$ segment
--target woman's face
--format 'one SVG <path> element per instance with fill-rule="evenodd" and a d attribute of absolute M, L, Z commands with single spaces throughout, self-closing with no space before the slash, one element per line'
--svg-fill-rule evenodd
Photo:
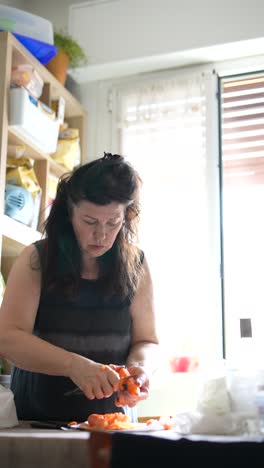
<path fill-rule="evenodd" d="M 101 256 L 111 248 L 123 224 L 125 213 L 125 205 L 115 202 L 101 206 L 84 200 L 73 206 L 72 211 L 72 218 L 71 220 L 74 232 L 82 252 L 89 256 L 91 258 L 95 258 Z"/>

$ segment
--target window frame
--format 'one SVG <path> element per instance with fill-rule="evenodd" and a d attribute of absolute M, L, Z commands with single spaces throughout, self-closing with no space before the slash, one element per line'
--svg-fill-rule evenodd
<path fill-rule="evenodd" d="M 174 77 L 200 72 L 205 74 L 208 83 L 207 92 L 207 152 L 210 156 L 210 164 L 208 164 L 208 183 L 212 183 L 213 180 L 218 180 L 218 191 L 216 194 L 211 187 L 210 191 L 216 195 L 211 199 L 212 209 L 211 211 L 214 216 L 213 228 L 218 235 L 218 244 L 210 247 L 216 249 L 219 254 L 218 258 L 220 283 L 215 285 L 216 294 L 220 294 L 221 298 L 217 320 L 219 332 L 219 341 L 217 345 L 218 353 L 218 358 L 226 358 L 225 330 L 226 326 L 225 320 L 224 299 L 225 292 L 224 287 L 223 247 L 224 243 L 222 226 L 223 220 L 222 179 L 222 159 L 221 136 L 221 113 L 219 97 L 219 82 L 222 77 L 231 77 L 234 75 L 258 72 L 263 70 L 264 54 L 242 58 L 213 62 L 207 64 L 176 68 L 139 74 L 112 80 L 108 82 L 108 103 L 111 102 L 111 108 L 107 110 L 110 114 L 110 123 L 109 127 L 111 146 L 111 150 L 118 153 L 120 151 L 119 132 L 117 124 L 118 91 L 134 84 L 145 83 L 156 78 L 162 78 L 167 79 Z M 214 232 L 212 239 L 217 238 L 217 236 Z"/>

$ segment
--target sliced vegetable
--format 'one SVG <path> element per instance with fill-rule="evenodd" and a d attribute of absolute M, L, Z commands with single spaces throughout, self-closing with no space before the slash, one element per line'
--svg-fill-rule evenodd
<path fill-rule="evenodd" d="M 133 428 L 135 424 L 131 423 L 131 419 L 128 415 L 118 412 L 114 413 L 98 414 L 93 414 L 89 415 L 87 421 L 90 427 L 90 428 L 107 430 L 126 429 Z"/>
<path fill-rule="evenodd" d="M 122 367 L 118 369 L 117 370 L 121 380 L 119 386 L 119 391 L 122 392 L 126 391 L 130 394 L 134 396 L 136 396 L 140 394 L 140 384 L 137 382 L 135 377 L 131 375 L 128 369 L 124 367 Z"/>

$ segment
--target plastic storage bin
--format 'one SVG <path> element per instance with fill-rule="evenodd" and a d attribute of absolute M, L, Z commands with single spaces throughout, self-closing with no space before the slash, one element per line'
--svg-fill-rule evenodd
<path fill-rule="evenodd" d="M 54 43 L 53 26 L 51 22 L 46 19 L 19 9 L 0 4 L 0 29 L 6 31 L 17 33 L 21 35 L 27 36 L 43 42 L 48 43 L 53 45 Z"/>
<path fill-rule="evenodd" d="M 30 37 L 18 34 L 13 32 L 12 34 L 17 38 L 17 40 L 21 42 L 25 48 L 27 48 L 31 54 L 35 56 L 40 62 L 41 64 L 45 65 L 56 55 L 57 51 L 57 47 L 54 45 L 41 41 L 35 39 Z"/>
<path fill-rule="evenodd" d="M 28 93 L 24 88 L 14 88 L 9 90 L 9 125 L 14 127 L 17 132 L 23 137 L 25 137 L 37 146 L 42 152 L 50 154 L 56 151 L 59 132 L 60 122 L 57 120 L 53 120 L 49 117 L 38 107 L 32 102 Z"/>
<path fill-rule="evenodd" d="M 0 374 L 0 385 L 1 385 L 6 388 L 10 388 L 11 379 L 11 375 L 4 374 Z"/>

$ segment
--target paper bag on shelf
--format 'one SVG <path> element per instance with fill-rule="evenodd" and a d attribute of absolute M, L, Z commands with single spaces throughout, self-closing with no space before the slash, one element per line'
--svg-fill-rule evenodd
<path fill-rule="evenodd" d="M 57 145 L 57 149 L 55 153 L 51 154 L 51 157 L 59 164 L 63 166 L 70 171 L 77 165 L 80 163 L 80 152 L 79 133 L 79 129 L 68 128 L 60 132 L 58 141 Z"/>

